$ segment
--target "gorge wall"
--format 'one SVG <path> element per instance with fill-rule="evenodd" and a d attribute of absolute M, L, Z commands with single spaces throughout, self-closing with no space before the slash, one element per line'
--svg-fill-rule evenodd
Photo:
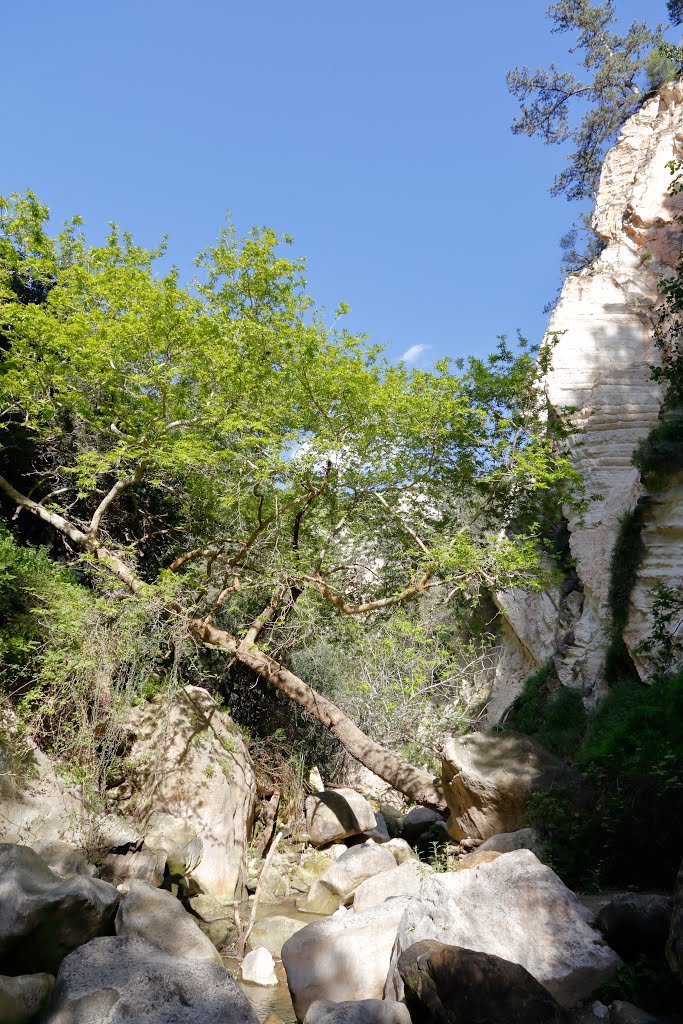
<path fill-rule="evenodd" d="M 575 568 L 558 586 L 538 594 L 502 593 L 496 599 L 502 622 L 502 647 L 487 717 L 497 722 L 520 691 L 525 679 L 552 658 L 561 684 L 582 690 L 588 703 L 596 703 L 605 689 L 605 662 L 611 623 L 606 599 L 610 580 L 610 561 L 622 516 L 642 503 L 644 553 L 631 600 L 623 636 L 629 654 L 644 681 L 652 675 L 652 666 L 635 648 L 651 632 L 651 588 L 658 578 L 680 586 L 683 575 L 683 481 L 655 494 L 647 491 L 632 460 L 633 450 L 659 420 L 663 398 L 662 388 L 651 380 L 650 366 L 659 360 L 654 335 L 661 278 L 671 273 L 683 241 L 679 216 L 683 210 L 683 197 L 669 195 L 671 175 L 666 163 L 683 157 L 683 82 L 663 86 L 626 124 L 604 163 L 593 223 L 606 248 L 591 267 L 567 278 L 549 325 L 548 336 L 557 332 L 551 370 L 544 381 L 549 401 L 555 409 L 574 408 L 571 418 L 577 430 L 569 442 L 572 460 L 584 478 L 588 494 L 597 495 L 582 518 L 567 509 L 568 544 Z"/>

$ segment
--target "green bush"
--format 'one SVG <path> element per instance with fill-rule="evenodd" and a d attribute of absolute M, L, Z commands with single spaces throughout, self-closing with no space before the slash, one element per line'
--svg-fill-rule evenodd
<path fill-rule="evenodd" d="M 572 759 L 579 748 L 586 730 L 587 719 L 580 692 L 563 687 L 556 682 L 554 693 L 551 687 L 553 672 L 553 665 L 551 661 L 526 680 L 522 693 L 516 700 L 505 721 L 505 726 L 534 738 L 559 758 Z"/>
<path fill-rule="evenodd" d="M 683 417 L 677 415 L 660 421 L 654 427 L 635 449 L 632 459 L 634 465 L 640 470 L 643 481 L 650 488 L 657 489 L 666 485 L 675 475 L 683 470 Z"/>
<path fill-rule="evenodd" d="M 559 788 L 532 799 L 525 821 L 541 831 L 549 845 L 552 865 L 570 887 L 582 889 L 634 885 L 645 890 L 672 889 L 683 846 L 683 819 L 679 811 L 683 789 L 683 671 L 647 687 L 630 680 L 617 685 L 592 717 L 585 739 L 577 755 L 576 764 L 585 774 L 585 787 Z"/>

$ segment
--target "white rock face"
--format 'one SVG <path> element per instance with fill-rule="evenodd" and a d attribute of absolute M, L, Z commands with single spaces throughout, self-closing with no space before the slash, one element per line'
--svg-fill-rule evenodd
<path fill-rule="evenodd" d="M 418 898 L 410 900 L 399 925 L 386 992 L 387 999 L 401 999 L 403 986 L 397 967 L 398 957 L 411 945 L 425 939 L 435 939 L 440 942 L 494 955 L 522 965 L 563 1005 L 570 1006 L 586 998 L 602 984 L 613 978 L 621 961 L 596 931 L 588 925 L 577 898 L 548 867 L 543 866 L 530 850 L 520 850 L 498 856 L 494 861 L 463 871 L 435 874 L 424 881 Z"/>
<path fill-rule="evenodd" d="M 128 756 L 135 769 L 131 789 L 120 794 L 122 810 L 158 824 L 161 819 L 156 811 L 175 819 L 186 819 L 192 827 L 172 847 L 181 851 L 178 867 L 184 869 L 204 893 L 218 897 L 241 897 L 245 872 L 245 854 L 251 827 L 256 788 L 252 765 L 241 735 L 205 689 L 188 685 L 176 694 L 170 707 L 157 700 L 136 710 L 128 725 L 136 739 Z M 198 836 L 201 842 L 195 851 L 189 835 Z M 152 845 L 157 837 L 158 829 L 149 838 Z M 170 834 L 170 841 L 179 838 Z"/>
<path fill-rule="evenodd" d="M 497 722 L 519 691 L 526 675 L 553 657 L 562 684 L 584 689 L 594 702 L 604 692 L 604 665 L 610 619 L 606 606 L 610 559 L 621 515 L 633 508 L 644 491 L 631 459 L 633 451 L 658 420 L 662 399 L 662 389 L 650 379 L 650 366 L 659 362 L 653 339 L 659 279 L 671 271 L 682 243 L 681 225 L 675 220 L 683 208 L 683 196 L 670 197 L 668 162 L 683 155 L 683 83 L 667 84 L 626 123 L 615 147 L 606 155 L 593 224 L 607 246 L 593 267 L 567 278 L 549 326 L 549 335 L 558 332 L 545 390 L 555 409 L 576 408 L 572 420 L 580 431 L 570 439 L 571 459 L 586 481 L 588 493 L 602 496 L 591 504 L 582 521 L 568 510 L 571 554 L 575 560 L 579 584 L 568 594 L 499 594 L 497 601 L 504 618 L 503 647 L 488 718 Z M 651 629 L 649 588 L 655 578 L 683 576 L 683 515 L 678 489 L 653 498 L 644 533 L 646 552 L 639 585 L 635 588 L 625 642 L 645 678 L 651 669 L 633 650 Z"/>

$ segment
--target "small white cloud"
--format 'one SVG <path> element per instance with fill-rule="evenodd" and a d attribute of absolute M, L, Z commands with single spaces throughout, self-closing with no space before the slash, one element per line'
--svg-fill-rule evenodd
<path fill-rule="evenodd" d="M 404 363 L 415 363 L 423 353 L 431 349 L 432 345 L 416 344 L 407 349 L 400 358 Z"/>

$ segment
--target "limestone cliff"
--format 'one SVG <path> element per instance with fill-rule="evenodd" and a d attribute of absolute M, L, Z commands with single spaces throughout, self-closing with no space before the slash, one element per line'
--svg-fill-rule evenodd
<path fill-rule="evenodd" d="M 651 669 L 634 648 L 651 630 L 648 592 L 656 578 L 683 579 L 683 490 L 674 487 L 664 494 L 647 494 L 631 460 L 634 448 L 658 420 L 663 396 L 660 387 L 650 379 L 650 366 L 658 360 L 652 331 L 659 302 L 658 281 L 670 271 L 683 242 L 679 216 L 683 208 L 682 197 L 669 195 L 670 174 L 666 163 L 683 155 L 683 82 L 666 85 L 627 122 L 604 163 L 593 224 L 606 247 L 593 267 L 567 278 L 547 331 L 559 333 L 545 387 L 551 405 L 558 409 L 574 407 L 573 420 L 578 430 L 570 441 L 572 460 L 584 477 L 589 493 L 601 496 L 592 502 L 582 522 L 568 509 L 569 547 L 577 569 L 556 590 L 536 595 L 502 594 L 496 599 L 502 613 L 503 646 L 489 711 L 491 720 L 499 719 L 519 691 L 524 678 L 552 657 L 562 684 L 582 689 L 591 702 L 604 690 L 604 669 L 610 620 L 606 605 L 610 559 L 621 517 L 643 497 L 645 552 L 623 639 L 643 678 L 647 678 Z"/>

